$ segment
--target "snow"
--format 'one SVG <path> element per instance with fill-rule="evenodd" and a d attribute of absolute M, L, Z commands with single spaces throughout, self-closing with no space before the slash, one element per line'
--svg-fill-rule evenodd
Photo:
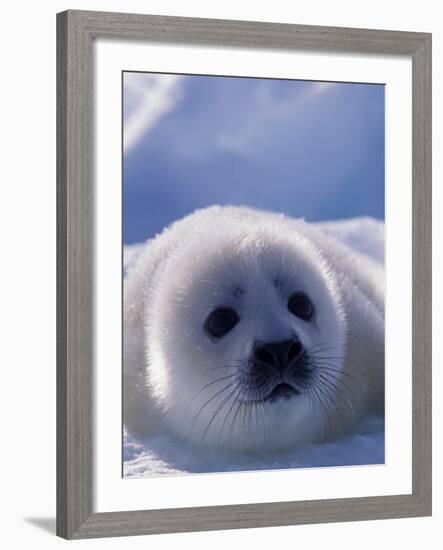
<path fill-rule="evenodd" d="M 162 475 L 234 471 L 270 470 L 280 468 L 307 468 L 325 466 L 342 466 L 384 463 L 384 422 L 382 418 L 370 417 L 362 424 L 355 435 L 333 442 L 320 445 L 311 445 L 297 451 L 272 453 L 256 458 L 248 456 L 228 456 L 224 453 L 206 450 L 202 452 L 192 447 L 188 447 L 166 435 L 154 437 L 143 441 L 137 441 L 126 433 L 124 439 L 124 477 L 132 478 Z"/>
<path fill-rule="evenodd" d="M 167 435 L 163 435 L 144 439 L 137 439 L 125 431 L 124 436 L 124 477 L 132 478 L 141 477 L 227 471 L 267 470 L 279 468 L 308 468 L 326 466 L 343 466 L 384 463 L 384 419 L 379 417 L 369 417 L 356 430 L 355 434 L 332 442 L 319 445 L 311 445 L 299 450 L 269 453 L 265 456 L 253 457 L 247 455 L 229 456 L 222 452 L 201 450 L 187 446 Z M 384 222 L 366 217 L 361 217 L 346 220 L 322 222 L 315 224 L 323 230 L 354 249 L 380 263 L 384 262 Z M 125 271 L 135 260 L 143 245 L 137 244 L 124 246 L 124 265 Z"/>
<path fill-rule="evenodd" d="M 350 219 L 337 221 L 319 222 L 316 225 L 327 233 L 351 248 L 359 252 L 368 256 L 379 263 L 384 263 L 384 249 L 385 237 L 384 233 L 385 229 L 383 221 L 368 217 L 360 217 Z"/>

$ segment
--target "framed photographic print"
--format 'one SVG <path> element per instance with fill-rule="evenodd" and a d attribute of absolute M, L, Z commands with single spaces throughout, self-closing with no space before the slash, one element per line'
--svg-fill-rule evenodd
<path fill-rule="evenodd" d="M 64 538 L 76 538 L 237 528 L 430 515 L 431 506 L 431 35 L 417 33 L 77 11 L 57 15 L 58 210 L 57 533 Z"/>

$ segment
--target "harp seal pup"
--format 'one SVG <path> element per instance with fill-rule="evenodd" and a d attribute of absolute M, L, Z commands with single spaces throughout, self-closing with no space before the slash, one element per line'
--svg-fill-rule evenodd
<path fill-rule="evenodd" d="M 263 452 L 329 441 L 351 432 L 368 413 L 384 414 L 384 271 L 382 266 L 333 239 L 313 224 L 279 214 L 240 207 L 213 206 L 195 212 L 172 225 L 146 244 L 127 274 L 124 285 L 124 382 L 123 417 L 126 430 L 146 436 L 168 432 L 196 446 L 233 452 Z"/>

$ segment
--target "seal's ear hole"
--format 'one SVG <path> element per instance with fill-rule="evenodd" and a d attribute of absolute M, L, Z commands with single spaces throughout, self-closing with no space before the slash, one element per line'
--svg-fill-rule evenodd
<path fill-rule="evenodd" d="M 308 321 L 311 319 L 314 313 L 314 307 L 311 301 L 307 295 L 301 292 L 294 292 L 290 297 L 288 301 L 288 308 L 291 313 L 296 316 L 303 320 Z"/>
<path fill-rule="evenodd" d="M 205 322 L 204 329 L 211 336 L 217 338 L 221 338 L 233 329 L 240 319 L 237 313 L 233 308 L 225 307 L 218 307 L 210 314 Z"/>

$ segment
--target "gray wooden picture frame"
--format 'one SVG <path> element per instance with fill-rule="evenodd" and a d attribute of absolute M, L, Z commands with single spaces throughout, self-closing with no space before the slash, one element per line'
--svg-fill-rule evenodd
<path fill-rule="evenodd" d="M 67 11 L 57 15 L 57 534 L 67 539 L 271 526 L 422 516 L 431 515 L 431 34 L 421 33 L 190 18 L 80 11 Z M 413 128 L 412 151 L 413 172 L 412 207 L 413 218 L 412 255 L 413 296 L 412 359 L 412 494 L 339 499 L 100 513 L 93 513 L 93 433 L 92 429 L 93 391 L 93 277 L 94 273 L 93 104 L 93 41 L 98 38 L 258 48 L 327 51 L 409 56 L 412 60 L 412 106 Z"/>

